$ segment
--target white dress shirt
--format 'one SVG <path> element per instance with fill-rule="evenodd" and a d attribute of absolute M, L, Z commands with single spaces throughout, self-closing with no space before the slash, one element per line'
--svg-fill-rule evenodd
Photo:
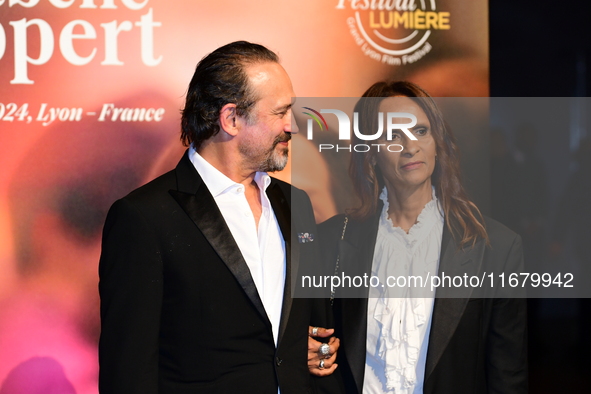
<path fill-rule="evenodd" d="M 434 300 L 434 293 L 430 293 L 425 289 L 390 287 L 380 287 L 370 288 L 370 296 L 368 304 L 365 375 L 363 389 L 363 394 L 423 394 L 424 376 Z M 437 275 L 444 220 L 433 189 L 433 199 L 426 204 L 417 219 L 417 223 L 410 229 L 408 234 L 399 227 L 394 227 L 388 216 L 388 206 L 387 191 L 385 187 L 380 197 L 385 204 L 380 219 L 372 264 L 372 275 L 379 277 L 382 283 L 390 276 L 403 276 L 418 275 L 423 277 Z"/>
<path fill-rule="evenodd" d="M 214 199 L 240 250 L 248 267 L 272 327 L 275 345 L 277 345 L 283 298 L 286 268 L 285 259 L 285 245 L 283 237 L 269 200 L 265 192 L 271 181 L 270 177 L 265 172 L 257 172 L 254 179 L 259 188 L 262 207 L 262 212 L 257 229 L 254 217 L 245 195 L 245 186 L 233 181 L 214 167 L 202 157 L 191 147 L 189 151 L 189 157 Z"/>

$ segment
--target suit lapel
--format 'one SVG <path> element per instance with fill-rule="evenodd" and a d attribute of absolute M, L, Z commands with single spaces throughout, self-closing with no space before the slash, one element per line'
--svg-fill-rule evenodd
<path fill-rule="evenodd" d="M 472 287 L 454 289 L 456 290 L 438 288 L 434 304 L 425 373 L 425 383 L 433 371 L 456 329 L 465 309 L 467 303 L 472 293 Z M 367 327 L 367 298 L 361 299 L 344 298 L 340 300 L 343 326 L 343 338 L 350 338 L 343 345 L 354 378 L 359 392 L 362 392 L 362 386 L 364 377 Z M 449 276 L 478 275 L 483 259 L 486 243 L 482 240 L 477 242 L 475 246 L 462 249 L 458 248 L 445 223 L 441 247 L 439 270 L 439 274 Z M 349 227 L 344 240 L 339 247 L 340 258 L 343 265 L 353 267 L 361 262 L 365 263 L 364 272 L 370 273 L 377 233 L 379 216 L 375 216 L 362 223 Z M 381 205 L 376 211 L 381 212 Z"/>
<path fill-rule="evenodd" d="M 285 244 L 286 266 L 285 283 L 279 331 L 277 344 L 279 345 L 285 331 L 291 310 L 293 301 L 292 294 L 292 271 L 297 272 L 299 260 L 299 246 L 297 242 L 292 242 L 291 215 L 291 211 L 288 198 L 283 192 L 275 180 L 273 180 L 266 192 L 281 230 Z"/>
<path fill-rule="evenodd" d="M 186 152 L 176 168 L 178 190 L 169 190 L 171 195 L 196 225 L 241 286 L 248 297 L 264 320 L 271 328 L 271 325 L 247 265 L 213 197 L 190 161 Z"/>
<path fill-rule="evenodd" d="M 361 393 L 364 379 L 366 347 L 368 295 L 367 291 L 362 294 L 358 294 L 356 298 L 344 298 L 340 299 L 343 328 L 343 338 L 348 338 L 343 344 L 349 365 L 359 393 Z M 339 264 L 343 273 L 351 272 L 350 276 L 356 275 L 371 274 L 373 257 L 377 236 L 379 215 L 368 218 L 362 222 L 351 222 L 346 229 L 344 240 L 340 241 L 339 248 Z M 376 211 L 381 212 L 381 204 Z"/>
<path fill-rule="evenodd" d="M 455 331 L 461 319 L 472 292 L 472 286 L 451 289 L 441 287 L 437 289 L 434 303 L 425 372 L 425 383 L 436 366 Z M 448 228 L 444 224 L 441 255 L 438 272 L 440 276 L 444 274 L 451 277 L 468 275 L 468 277 L 479 274 L 484 254 L 485 246 L 484 240 L 480 240 L 475 246 L 462 249 L 458 248 Z"/>

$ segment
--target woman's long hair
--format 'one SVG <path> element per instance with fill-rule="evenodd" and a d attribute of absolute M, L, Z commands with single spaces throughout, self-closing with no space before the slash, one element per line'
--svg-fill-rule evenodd
<path fill-rule="evenodd" d="M 379 106 L 384 98 L 395 96 L 403 96 L 411 98 L 426 114 L 431 125 L 432 135 L 436 145 L 437 159 L 431 179 L 445 215 L 447 226 L 455 239 L 460 241 L 460 246 L 473 245 L 479 238 L 488 239 L 482 215 L 477 207 L 468 197 L 462 185 L 459 161 L 459 151 L 453 135 L 445 123 L 442 115 L 432 98 L 420 87 L 406 80 L 396 82 L 377 82 L 369 88 L 355 106 L 355 110 L 359 115 L 359 129 L 374 132 L 378 127 L 378 118 Z M 354 152 L 351 159 L 349 171 L 356 192 L 361 201 L 361 205 L 350 213 L 356 218 L 365 219 L 376 212 L 380 193 L 384 185 L 384 179 L 378 166 L 376 166 L 375 152 Z M 365 143 L 354 135 L 354 144 Z"/>

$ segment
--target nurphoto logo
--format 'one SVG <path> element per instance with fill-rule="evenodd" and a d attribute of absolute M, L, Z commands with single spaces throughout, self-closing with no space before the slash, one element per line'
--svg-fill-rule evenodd
<path fill-rule="evenodd" d="M 417 120 L 416 116 L 410 113 L 400 112 L 377 113 L 377 130 L 360 130 L 359 123 L 359 113 L 353 112 L 353 123 L 350 118 L 344 111 L 335 109 L 322 109 L 319 111 L 315 110 L 310 107 L 303 107 L 304 111 L 303 114 L 308 115 L 306 131 L 307 140 L 314 140 L 314 124 L 317 124 L 321 132 L 329 131 L 328 123 L 326 119 L 322 114 L 334 114 L 338 123 L 338 137 L 339 141 L 350 141 L 352 137 L 352 132 L 359 140 L 366 141 L 372 141 L 383 140 L 384 129 L 386 132 L 386 141 L 392 141 L 393 135 L 395 131 L 399 130 L 411 140 L 418 140 L 409 129 L 417 125 Z M 336 150 L 337 152 L 342 150 L 360 152 L 369 152 L 373 147 L 379 151 L 384 148 L 390 152 L 401 152 L 404 148 L 399 144 L 376 143 L 372 144 L 338 145 L 322 143 L 318 145 L 319 152 L 326 150 Z M 409 120 L 406 122 L 400 122 L 404 120 Z"/>

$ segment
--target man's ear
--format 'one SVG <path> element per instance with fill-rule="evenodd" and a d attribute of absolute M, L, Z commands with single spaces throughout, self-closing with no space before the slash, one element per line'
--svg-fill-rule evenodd
<path fill-rule="evenodd" d="M 236 113 L 236 104 L 228 103 L 221 108 L 219 116 L 219 120 L 221 129 L 231 136 L 236 136 L 238 131 L 237 126 L 237 119 L 238 115 Z"/>

